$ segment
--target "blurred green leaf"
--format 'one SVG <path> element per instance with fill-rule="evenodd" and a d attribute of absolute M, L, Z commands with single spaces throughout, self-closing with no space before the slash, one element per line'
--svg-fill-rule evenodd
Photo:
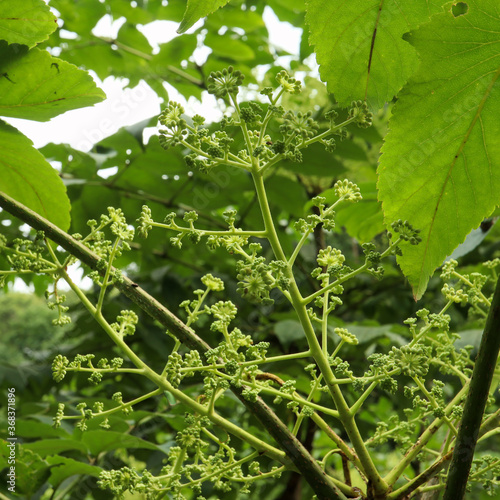
<path fill-rule="evenodd" d="M 71 458 L 56 455 L 52 456 L 46 457 L 45 461 L 52 466 L 50 472 L 49 483 L 57 488 L 63 481 L 69 477 L 76 475 L 85 475 L 98 477 L 102 469 L 99 467 L 75 460 Z"/>
<path fill-rule="evenodd" d="M 305 191 L 299 183 L 289 178 L 278 175 L 276 175 L 266 180 L 266 188 L 268 195 L 269 202 L 280 210 L 284 210 L 289 214 L 299 217 L 303 216 L 303 206 L 307 200 L 307 197 Z"/>
<path fill-rule="evenodd" d="M 120 432 L 100 430 L 92 430 L 82 433 L 82 442 L 89 450 L 92 455 L 95 456 L 102 452 L 120 449 L 139 448 L 154 450 L 159 450 L 158 446 L 142 439 L 138 437 Z"/>
<path fill-rule="evenodd" d="M 236 61 L 249 61 L 255 58 L 255 53 L 250 46 L 234 35 L 230 34 L 219 35 L 210 31 L 205 38 L 205 45 L 211 48 L 216 55 Z"/>
<path fill-rule="evenodd" d="M 335 219 L 337 227 L 343 227 L 349 235 L 355 238 L 360 242 L 369 242 L 377 235 L 385 231 L 381 204 L 377 199 L 377 191 L 375 183 L 360 183 L 359 185 L 363 199 L 356 203 L 345 204 L 338 209 Z M 321 194 L 332 201 L 337 200 L 333 189 L 332 189 Z"/>
<path fill-rule="evenodd" d="M 30 48 L 47 39 L 50 34 L 57 28 L 57 21 L 47 5 L 43 0 L 23 0 L 22 2 L 8 1 L 4 1 L 0 2 L 0 39 L 6 40 L 9 44 L 11 43 L 27 45 Z"/>
<path fill-rule="evenodd" d="M 85 455 L 88 451 L 87 446 L 82 442 L 78 440 L 69 438 L 59 439 L 43 439 L 30 443 L 24 443 L 23 448 L 32 451 L 43 457 L 56 454 L 66 451 L 74 450 L 78 451 Z"/>
<path fill-rule="evenodd" d="M 276 323 L 274 327 L 274 331 L 276 336 L 285 349 L 289 348 L 292 343 L 302 341 L 305 336 L 303 329 L 301 325 L 298 321 L 294 320 L 284 320 Z"/>
<path fill-rule="evenodd" d="M 64 22 L 63 26 L 66 30 L 78 33 L 89 33 L 94 28 L 97 23 L 106 13 L 106 8 L 105 4 L 96 0 L 77 0 L 77 3 L 73 0 L 50 0 L 50 5 L 56 9 L 60 13 L 60 17 Z"/>
<path fill-rule="evenodd" d="M 227 4 L 229 0 L 187 0 L 187 6 L 182 20 L 178 29 L 178 33 L 184 33 L 200 19 L 212 13 L 219 8 Z"/>
<path fill-rule="evenodd" d="M 159 53 L 153 56 L 151 63 L 158 73 L 164 72 L 167 65 L 179 65 L 183 60 L 187 60 L 193 53 L 197 46 L 197 39 L 196 35 L 183 35 L 174 38 L 168 43 L 161 44 Z"/>
<path fill-rule="evenodd" d="M 63 438 L 68 436 L 66 432 L 61 428 L 55 428 L 51 425 L 31 419 L 19 419 L 16 423 L 16 434 L 21 437 L 26 438 L 34 438 L 38 439 L 47 438 L 61 437 Z"/>
<path fill-rule="evenodd" d="M 242 10 L 238 7 L 234 8 L 229 8 L 230 6 L 223 9 L 219 9 L 207 18 L 207 27 L 216 31 L 223 26 L 230 27 L 238 27 L 243 29 L 248 33 L 260 28 L 265 27 L 265 24 L 261 15 L 257 12 L 249 10 Z"/>
<path fill-rule="evenodd" d="M 70 222 L 70 205 L 64 185 L 54 169 L 34 147 L 31 141 L 16 129 L 0 120 L 0 148 L 2 155 L 0 162 L 0 190 L 32 209 L 64 230 L 68 229 Z"/>
<path fill-rule="evenodd" d="M 23 445 L 16 447 L 16 461 L 15 465 L 16 485 L 16 492 L 25 494 L 31 498 L 42 486 L 47 480 L 50 474 L 50 466 L 38 454 L 34 453 Z"/>

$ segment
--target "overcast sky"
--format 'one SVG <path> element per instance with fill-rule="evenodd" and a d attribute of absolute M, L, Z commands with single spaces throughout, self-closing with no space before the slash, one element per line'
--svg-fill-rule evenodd
<path fill-rule="evenodd" d="M 103 89 L 107 96 L 105 101 L 94 106 L 67 112 L 44 123 L 17 119 L 7 120 L 29 137 L 37 148 L 43 146 L 49 142 L 66 143 L 77 149 L 84 151 L 90 150 L 93 144 L 114 133 L 121 127 L 133 124 L 160 114 L 161 101 L 148 85 L 143 82 L 133 89 L 124 89 L 126 82 L 110 77 L 102 82 L 91 72 L 98 85 Z M 301 30 L 279 21 L 271 9 L 266 6 L 263 17 L 270 34 L 270 43 L 293 54 L 298 54 Z M 171 99 L 182 103 L 190 114 L 199 113 L 208 118 L 216 119 L 220 117 L 213 97 L 205 93 L 202 104 L 192 97 L 188 103 L 174 88 L 166 84 Z M 156 21 L 138 29 L 145 34 L 153 47 L 158 51 L 158 44 L 167 42 L 176 36 L 177 23 L 168 21 Z M 92 31 L 98 36 L 115 37 L 125 18 L 111 22 L 111 16 L 105 16 Z M 199 50 L 195 56 L 204 60 L 208 53 Z M 195 31 L 200 26 L 198 22 L 188 33 Z"/>

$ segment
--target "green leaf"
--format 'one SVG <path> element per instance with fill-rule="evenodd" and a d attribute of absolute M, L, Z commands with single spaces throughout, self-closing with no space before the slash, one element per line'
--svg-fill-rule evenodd
<path fill-rule="evenodd" d="M 150 55 L 152 51 L 152 48 L 148 41 L 147 37 L 137 29 L 136 25 L 129 23 L 125 23 L 120 29 L 116 41 L 134 50 L 144 54 Z M 138 54 L 138 58 L 142 56 Z"/>
<path fill-rule="evenodd" d="M 307 176 L 314 176 L 335 178 L 344 173 L 346 169 L 343 163 L 331 153 L 326 151 L 323 145 L 315 143 L 307 148 L 302 150 L 303 162 L 293 162 L 290 160 L 284 160 L 280 165 L 288 170 Z"/>
<path fill-rule="evenodd" d="M 50 466 L 38 455 L 29 450 L 23 445 L 17 447 L 16 452 L 15 472 L 16 476 L 16 489 L 21 493 L 25 494 L 31 498 L 39 488 L 41 488 L 48 478 L 50 474 Z"/>
<path fill-rule="evenodd" d="M 224 58 L 229 58 L 235 61 L 250 61 L 254 59 L 255 53 L 250 46 L 239 39 L 235 34 L 232 35 L 226 34 L 222 36 L 212 32 L 207 34 L 204 41 L 205 45 L 211 48 L 214 54 Z"/>
<path fill-rule="evenodd" d="M 0 190 L 27 206 L 52 222 L 62 229 L 67 230 L 70 224 L 70 204 L 63 184 L 57 173 L 39 152 L 33 147 L 33 143 L 16 129 L 0 120 L 0 148 L 2 155 L 0 159 Z"/>
<path fill-rule="evenodd" d="M 180 34 L 186 31 L 200 19 L 212 13 L 219 8 L 227 4 L 229 0 L 188 0 L 186 10 L 177 32 Z"/>
<path fill-rule="evenodd" d="M 22 2 L 8 1 L 0 2 L 0 39 L 6 40 L 9 43 L 24 44 L 31 48 L 37 44 L 47 39 L 50 34 L 56 30 L 57 26 L 57 22 L 46 3 L 42 0 L 23 0 Z"/>
<path fill-rule="evenodd" d="M 73 439 L 44 439 L 29 443 L 24 443 L 23 448 L 34 452 L 43 457 L 56 454 L 70 450 L 76 450 L 84 454 L 86 454 L 88 450 L 83 442 Z"/>
<path fill-rule="evenodd" d="M 197 38 L 195 34 L 176 37 L 169 42 L 164 44 L 161 44 L 159 53 L 153 56 L 149 65 L 159 74 L 164 74 L 167 66 L 180 64 L 183 60 L 187 60 L 193 53 L 197 46 Z"/>
<path fill-rule="evenodd" d="M 152 2 L 146 1 L 132 2 L 120 0 L 106 0 L 105 5 L 106 8 L 110 9 L 112 17 L 116 20 L 123 16 L 130 22 L 136 25 L 145 25 L 161 18 L 163 19 L 164 10 L 171 11 L 173 2 L 168 2 L 168 7 L 161 4 L 167 2 Z"/>
<path fill-rule="evenodd" d="M 337 101 L 342 105 L 349 105 L 352 100 L 365 99 L 377 110 L 394 97 L 418 66 L 418 58 L 415 49 L 402 39 L 402 35 L 429 19 L 431 15 L 440 11 L 444 0 L 416 0 L 409 2 L 402 2 L 395 0 L 308 0 L 306 19 L 310 32 L 310 43 L 314 44 L 322 80 L 327 82 L 328 90 L 334 94 Z"/>
<path fill-rule="evenodd" d="M 383 204 L 385 222 L 389 224 L 396 219 L 405 219 L 421 231 L 422 242 L 417 246 L 405 245 L 399 264 L 412 285 L 416 299 L 421 297 L 433 272 L 458 245 L 463 242 L 467 234 L 487 217 L 500 202 L 500 123 L 498 119 L 500 112 L 499 60 L 500 52 L 500 39 L 498 29 L 500 15 L 496 0 L 470 0 L 468 13 L 455 18 L 450 11 L 436 16 L 412 35 L 410 39 L 421 55 L 422 63 L 419 70 L 402 92 L 394 110 L 379 167 L 379 197 Z"/>
<path fill-rule="evenodd" d="M 154 450 L 159 450 L 158 446 L 135 436 L 113 431 L 96 430 L 83 432 L 82 441 L 88 448 L 91 454 L 95 456 L 104 451 L 128 448 L 140 448 Z"/>
<path fill-rule="evenodd" d="M 74 475 L 86 475 L 98 477 L 102 469 L 99 467 L 95 466 L 69 458 L 56 455 L 46 457 L 46 462 L 52 466 L 49 481 L 52 486 L 57 487 L 66 479 Z"/>
<path fill-rule="evenodd" d="M 106 5 L 102 2 L 94 0 L 79 0 L 75 6 L 75 0 L 50 0 L 50 5 L 56 9 L 60 13 L 60 17 L 64 22 L 63 29 L 79 33 L 88 33 L 94 28 L 97 23 L 106 13 Z M 117 16 L 116 19 L 121 16 Z"/>
<path fill-rule="evenodd" d="M 293 342 L 297 342 L 303 340 L 305 336 L 303 329 L 301 325 L 298 321 L 292 320 L 283 320 L 276 323 L 275 328 L 275 333 L 278 339 L 284 348 L 288 348 Z"/>
<path fill-rule="evenodd" d="M 106 98 L 104 92 L 96 86 L 94 81 L 88 73 L 60 59 L 53 57 L 47 52 L 34 48 L 28 52 L 26 47 L 17 45 L 7 45 L 5 41 L 0 41 L 0 72 L 3 76 L 0 80 L 0 115 L 42 121 L 47 121 L 53 117 L 70 110 L 92 105 Z"/>
<path fill-rule="evenodd" d="M 298 217 L 303 216 L 303 205 L 307 202 L 307 198 L 304 188 L 297 182 L 284 176 L 276 175 L 266 180 L 266 188 L 268 195 L 269 201 L 272 205 L 277 206 L 279 210 L 283 210 L 290 214 Z"/>
<path fill-rule="evenodd" d="M 227 8 L 218 10 L 207 19 L 207 27 L 213 30 L 217 30 L 224 26 L 229 27 L 239 27 L 244 29 L 246 34 L 259 28 L 265 27 L 265 24 L 260 14 L 254 11 L 246 10 L 242 10 L 239 8 L 229 8 L 229 5 Z"/>
<path fill-rule="evenodd" d="M 337 227 L 344 227 L 349 235 L 355 238 L 360 242 L 369 242 L 377 235 L 384 232 L 383 216 L 380 204 L 377 199 L 377 192 L 375 183 L 359 184 L 363 199 L 356 203 L 342 205 L 338 210 L 335 219 Z M 337 198 L 332 197 L 332 202 Z M 333 191 L 332 195 L 336 195 Z"/>
<path fill-rule="evenodd" d="M 63 437 L 68 435 L 62 428 L 54 428 L 53 426 L 46 423 L 40 422 L 30 418 L 31 419 L 19 419 L 16 424 L 16 434 L 21 437 L 26 438 L 35 438 L 39 439 L 43 437 L 51 438 L 56 437 Z"/>

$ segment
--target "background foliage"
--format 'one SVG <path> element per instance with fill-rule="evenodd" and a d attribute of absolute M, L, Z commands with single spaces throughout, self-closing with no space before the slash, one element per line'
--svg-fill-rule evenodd
<path fill-rule="evenodd" d="M 399 260 L 406 280 L 392 261 L 381 283 L 363 276 L 346 285 L 345 298 L 329 327 L 348 326 L 359 338 L 366 358 L 377 348 L 385 350 L 406 343 L 402 322 L 420 308 L 414 302 L 428 287 L 425 306 L 434 311 L 444 304 L 433 271 L 499 203 L 499 68 L 498 7 L 494 0 L 469 0 L 467 4 L 417 0 L 401 14 L 398 2 L 347 2 L 310 0 L 188 1 L 99 0 L 50 0 L 52 14 L 41 0 L 0 3 L 0 116 L 46 121 L 62 112 L 100 102 L 105 96 L 86 71 L 101 80 L 111 75 L 125 80 L 131 89 L 144 81 L 166 102 L 174 89 L 193 104 L 206 93 L 209 72 L 232 64 L 246 74 L 246 83 L 268 85 L 283 67 L 297 73 L 306 82 L 303 94 L 286 97 L 297 109 L 319 116 L 338 103 L 343 109 L 353 100 L 367 100 L 375 113 L 373 128 L 348 127 L 348 136 L 332 153 L 317 145 L 304 152 L 303 163 L 284 162 L 267 182 L 269 200 L 286 251 L 296 242 L 290 219 L 302 216 L 318 193 L 333 201 L 333 186 L 338 179 L 348 178 L 360 185 L 364 200 L 338 213 L 336 233 L 326 236 L 319 231 L 297 261 L 306 272 L 314 269 L 317 250 L 329 244 L 342 250 L 352 268 L 364 261 L 358 243 L 383 240 L 384 223 L 402 217 L 422 229 L 423 243 Z M 102 431 L 94 420 L 86 434 L 66 424 L 56 430 L 50 426 L 60 400 L 75 412 L 77 403 L 111 397 L 119 385 L 126 401 L 153 389 L 140 378 L 125 386 L 117 376 L 92 389 L 80 375 L 61 384 L 53 383 L 49 366 L 55 354 L 95 353 L 99 357 L 115 357 L 116 351 L 78 304 L 71 306 L 72 324 L 62 331 L 46 330 L 45 313 L 33 310 L 37 300 L 7 294 L 0 305 L 1 340 L 6 345 L 0 367 L 1 387 L 15 386 L 19 394 L 18 432 L 25 442 L 19 462 L 27 465 L 17 483 L 26 498 L 110 498 L 95 486 L 99 470 L 131 465 L 158 470 L 174 442 L 172 435 L 184 426 L 184 410 L 165 396 L 128 415 L 112 417 L 112 431 Z M 88 219 L 98 219 L 108 206 L 121 207 L 129 221 L 136 220 L 145 201 L 151 207 L 155 221 L 169 213 L 196 210 L 206 228 L 220 229 L 221 213 L 229 206 L 237 209 L 247 229 L 260 229 L 261 217 L 251 180 L 247 173 L 224 168 L 209 173 L 189 172 L 180 150 L 163 151 L 156 136 L 144 141 L 143 130 L 156 124 L 156 117 L 103 139 L 87 153 L 53 142 L 37 151 L 22 133 L 0 120 L 1 189 L 70 232 L 86 233 Z M 134 280 L 183 318 L 179 303 L 189 296 L 207 270 L 225 279 L 228 299 L 238 303 L 242 326 L 254 339 L 270 341 L 273 353 L 296 352 L 306 347 L 300 327 L 284 302 L 255 307 L 238 299 L 233 260 L 225 250 L 192 245 L 174 248 L 162 232 L 153 232 L 147 240 L 137 240 L 118 263 Z M 140 319 L 132 347 L 158 369 L 174 344 L 161 327 L 137 309 Z M 303 29 L 299 54 L 289 54 L 271 44 L 262 13 L 271 8 L 280 20 Z M 360 415 L 360 430 L 373 433 L 377 422 L 404 408 L 403 394 L 380 394 Z M 471 272 L 498 252 L 498 228 L 494 224 L 479 247 L 469 243 L 463 262 Z M 140 28 L 160 19 L 179 23 L 179 36 L 155 49 Z M 452 312 L 452 326 L 463 334 L 458 346 L 478 345 L 481 325 L 459 309 Z M 263 483 L 259 496 L 287 499 L 296 479 L 290 473 L 283 482 Z M 123 21 L 115 38 L 96 36 L 92 30 L 104 16 Z M 107 297 L 106 308 L 111 317 L 131 305 L 117 293 Z M 18 236 L 21 223 L 1 211 L 2 235 Z M 237 421 L 263 438 L 252 416 L 241 407 Z M 299 386 L 309 384 L 299 363 L 282 377 L 295 376 Z M 396 460 L 393 444 L 388 443 L 377 460 L 389 464 Z M 352 352 L 351 369 L 362 371 L 366 362 Z M 45 278 L 26 278 L 38 292 L 44 292 Z M 308 294 L 319 284 L 305 279 L 301 285 Z M 300 436 L 305 443 L 315 433 L 312 425 Z M 314 50 L 325 85 L 317 80 Z M 284 407 L 279 415 L 285 422 L 292 417 Z M 205 60 L 192 56 L 207 48 Z M 58 176 L 49 161 L 61 164 Z M 218 108 L 225 112 L 229 105 L 219 100 Z M 313 494 L 303 484 L 303 499 Z M 207 324 L 201 337 L 211 338 Z"/>

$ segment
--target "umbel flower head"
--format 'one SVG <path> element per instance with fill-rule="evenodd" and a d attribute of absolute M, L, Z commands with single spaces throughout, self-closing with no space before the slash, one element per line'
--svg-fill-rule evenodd
<path fill-rule="evenodd" d="M 235 70 L 231 65 L 221 71 L 211 72 L 208 78 L 208 92 L 215 95 L 216 97 L 223 98 L 228 94 L 237 94 L 239 90 L 239 87 L 242 83 L 245 77 L 239 70 Z"/>
<path fill-rule="evenodd" d="M 179 145 L 187 134 L 186 123 L 185 119 L 181 118 L 184 112 L 184 108 L 177 102 L 169 102 L 166 108 L 162 112 L 159 117 L 159 122 L 167 129 L 161 129 L 159 139 L 160 145 L 165 149 Z"/>
<path fill-rule="evenodd" d="M 342 266 L 345 259 L 340 250 L 332 248 L 330 245 L 326 248 L 320 250 L 317 259 L 318 265 L 328 267 L 333 266 Z"/>

